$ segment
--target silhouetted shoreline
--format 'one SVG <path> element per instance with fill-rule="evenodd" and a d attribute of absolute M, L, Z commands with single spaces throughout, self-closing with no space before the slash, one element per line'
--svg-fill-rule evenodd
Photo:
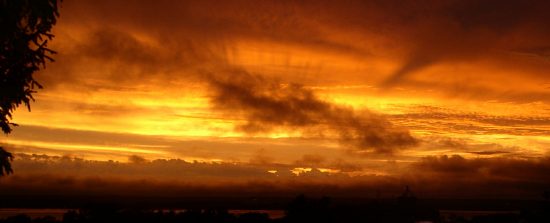
<path fill-rule="evenodd" d="M 298 196 L 294 198 L 194 198 L 180 199 L 179 203 L 173 202 L 167 202 L 148 203 L 153 200 L 142 200 L 129 206 L 123 205 L 140 200 L 123 200 L 112 199 L 107 202 L 107 198 L 93 200 L 80 200 L 88 203 L 83 206 L 47 209 L 43 208 L 27 209 L 12 209 L 15 216 L 9 216 L 3 211 L 11 209 L 0 209 L 1 222 L 40 222 L 44 223 L 49 222 L 162 222 L 270 222 L 548 222 L 550 210 L 549 201 L 541 200 L 514 200 L 496 199 L 492 200 L 470 199 L 419 199 L 411 195 L 404 195 L 391 199 L 360 199 Z M 50 203 L 50 208 L 61 204 L 62 199 L 57 199 L 58 203 Z M 2 199 L 2 205 L 6 206 L 6 200 Z M 165 206 L 151 207 L 160 204 Z M 49 209 L 52 213 L 46 213 Z M 24 199 L 21 204 L 25 203 Z"/>

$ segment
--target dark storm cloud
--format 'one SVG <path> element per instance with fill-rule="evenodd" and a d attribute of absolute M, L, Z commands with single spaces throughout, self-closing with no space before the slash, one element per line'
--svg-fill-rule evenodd
<path fill-rule="evenodd" d="M 281 180 L 296 179 L 297 176 L 290 171 L 297 167 L 303 167 L 315 169 L 320 168 L 334 168 L 334 170 L 345 172 L 356 171 L 360 169 L 359 165 L 354 164 L 340 160 L 336 160 L 329 162 L 325 165 L 321 163 L 302 163 L 286 164 L 276 163 L 271 160 L 267 162 L 255 162 L 243 163 L 221 162 L 213 163 L 193 161 L 188 161 L 180 159 L 159 159 L 149 160 L 141 156 L 135 155 L 128 156 L 128 162 L 106 161 L 100 161 L 88 160 L 68 155 L 62 156 L 52 156 L 36 154 L 29 155 L 27 154 L 17 153 L 15 161 L 13 163 L 17 170 L 17 174 L 21 175 L 51 173 L 55 175 L 65 176 L 78 175 L 82 177 L 95 176 L 129 178 L 156 178 L 160 180 L 172 180 L 183 179 L 193 181 L 209 180 L 216 182 L 224 181 L 241 182 L 254 179 Z M 347 177 L 347 175 L 337 174 L 325 174 L 335 177 Z M 268 172 L 268 170 L 277 170 L 277 175 Z"/>
<path fill-rule="evenodd" d="M 549 157 L 528 159 L 510 158 L 478 158 L 468 159 L 458 155 L 425 157 L 419 162 L 412 164 L 410 168 L 411 178 L 405 179 L 415 185 L 422 191 L 431 194 L 454 194 L 450 196 L 465 198 L 471 197 L 480 198 L 484 197 L 489 198 L 509 197 L 522 198 L 540 199 L 543 192 L 550 187 L 549 179 L 550 161 Z"/>
<path fill-rule="evenodd" d="M 367 175 L 351 177 L 345 174 L 331 174 L 323 173 L 316 169 L 298 176 L 289 173 L 293 166 L 279 165 L 277 174 L 267 173 L 274 167 L 243 164 L 187 162 L 182 160 L 157 160 L 134 163 L 122 163 L 107 161 L 92 161 L 68 157 L 17 154 L 17 158 L 14 162 L 18 170 L 15 175 L 4 178 L 0 183 L 0 193 L 4 195 L 98 195 L 138 196 L 145 194 L 153 196 L 184 196 L 189 195 L 228 196 L 263 196 L 267 195 L 292 196 L 302 193 L 330 196 L 359 196 L 374 197 L 377 191 L 382 192 L 391 197 L 398 195 L 407 184 L 422 198 L 438 197 L 465 198 L 469 197 L 482 198 L 530 198 L 539 199 L 542 192 L 550 186 L 548 181 L 550 170 L 550 158 L 528 159 L 507 159 L 499 158 L 477 159 L 468 159 L 458 156 L 426 157 L 419 162 L 413 163 L 406 173 L 394 173 L 385 176 Z"/>
<path fill-rule="evenodd" d="M 396 150 L 416 145 L 416 140 L 408 131 L 393 125 L 381 115 L 366 111 L 357 114 L 353 109 L 336 105 L 320 99 L 311 91 L 298 84 L 287 84 L 260 76 L 251 74 L 241 70 L 230 70 L 227 75 L 217 75 L 208 79 L 213 93 L 211 100 L 215 108 L 232 113 L 241 113 L 248 121 L 243 125 L 238 126 L 239 130 L 250 133 L 268 132 L 276 128 L 286 128 L 303 130 L 306 134 L 322 136 L 324 131 L 335 133 L 342 142 L 353 146 L 360 150 L 371 151 L 378 153 L 391 153 Z"/>
<path fill-rule="evenodd" d="M 36 174 L 21 176 L 13 176 L 0 182 L 0 195 L 8 195 L 13 198 L 22 195 L 26 197 L 30 195 L 36 196 L 33 201 L 36 202 L 42 196 L 56 195 L 57 199 L 65 199 L 72 196 L 78 198 L 84 196 L 88 198 L 111 196 L 116 196 L 119 200 L 132 196 L 141 198 L 145 195 L 150 198 L 172 198 L 185 200 L 191 197 L 211 197 L 236 198 L 251 197 L 255 198 L 292 197 L 305 193 L 309 196 L 327 196 L 366 197 L 372 196 L 376 188 L 383 188 L 384 192 L 395 194 L 401 192 L 402 186 L 397 183 L 395 179 L 387 179 L 387 177 L 369 177 L 373 180 L 383 179 L 381 181 L 339 185 L 328 180 L 340 179 L 328 177 L 322 173 L 316 172 L 301 177 L 299 181 L 287 180 L 281 180 L 273 181 L 260 179 L 245 181 L 236 181 L 214 182 L 182 180 L 178 181 L 167 181 L 155 179 L 119 179 L 104 177 L 95 177 L 91 176 L 85 177 L 51 175 L 45 174 L 41 175 Z"/>
<path fill-rule="evenodd" d="M 499 158 L 483 158 L 467 159 L 458 155 L 449 156 L 445 155 L 438 157 L 427 157 L 417 164 L 417 168 L 424 173 L 433 174 L 459 179 L 461 177 L 467 177 L 471 180 L 496 179 L 520 182 L 539 183 L 548 183 L 547 179 L 550 179 L 550 158 L 546 157 L 529 159 Z"/>
<path fill-rule="evenodd" d="M 98 161 L 88 160 L 70 156 L 57 156 L 16 154 L 16 159 L 13 163 L 20 175 L 32 174 L 51 173 L 62 176 L 78 175 L 83 177 L 88 176 L 99 176 L 117 178 L 129 178 L 152 177 L 165 180 L 171 180 L 182 178 L 201 180 L 201 179 L 222 181 L 237 177 L 245 179 L 255 179 L 268 178 L 273 176 L 267 172 L 269 166 L 255 166 L 244 163 L 235 164 L 233 163 L 211 163 L 192 161 L 187 161 L 180 159 L 158 159 L 149 161 L 142 156 L 134 155 L 127 156 L 129 163 L 124 163 L 113 161 Z M 283 166 L 284 168 L 291 169 L 291 166 Z"/>

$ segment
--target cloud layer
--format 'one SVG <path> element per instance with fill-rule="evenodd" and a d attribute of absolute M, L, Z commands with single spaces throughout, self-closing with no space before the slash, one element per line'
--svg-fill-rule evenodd
<path fill-rule="evenodd" d="M 544 178 L 550 141 L 550 87 L 548 51 L 550 36 L 549 19 L 550 4 L 545 1 L 457 1 L 453 0 L 369 1 L 246 1 L 144 1 L 83 0 L 63 2 L 52 48 L 59 52 L 54 62 L 36 76 L 46 88 L 38 94 L 32 113 L 17 112 L 15 121 L 22 125 L 13 134 L 3 139 L 2 144 L 18 153 L 81 157 L 87 161 L 18 161 L 20 178 L 9 178 L 15 189 L 35 175 L 47 175 L 38 170 L 47 169 L 54 173 L 75 169 L 85 176 L 67 173 L 76 184 L 84 183 L 93 169 L 122 178 L 128 176 L 127 186 L 143 175 L 150 183 L 164 171 L 172 181 L 181 178 L 272 180 L 274 170 L 292 180 L 309 178 L 324 179 L 319 185 L 338 186 L 338 191 L 375 185 L 401 189 L 403 182 L 455 195 L 460 186 L 480 189 L 468 191 L 491 192 L 490 184 L 504 185 L 499 193 L 531 194 L 548 185 L 534 178 Z M 54 174 L 53 178 L 44 177 L 43 184 L 64 182 L 63 176 Z M 329 183 L 337 176 L 353 185 L 346 188 Z M 531 180 L 520 174 L 515 168 L 533 173 Z M 108 160 L 127 161 L 130 156 L 131 164 L 102 162 Z M 294 178 L 294 172 L 303 172 L 301 178 Z M 120 181 L 105 178 L 109 185 Z M 526 189 L 514 190 L 524 184 Z M 268 188 L 275 184 L 261 184 Z M 377 174 L 371 178 L 364 175 Z"/>
<path fill-rule="evenodd" d="M 356 114 L 353 109 L 335 105 L 320 99 L 311 91 L 298 84 L 285 84 L 256 75 L 252 75 L 243 71 L 236 71 L 225 75 L 216 75 L 220 78 L 208 81 L 214 92 L 211 99 L 216 109 L 225 110 L 229 112 L 242 113 L 246 119 L 246 124 L 237 127 L 241 130 L 249 133 L 269 131 L 274 128 L 305 129 L 301 131 L 323 137 L 325 130 L 333 131 L 343 143 L 352 145 L 360 150 L 371 151 L 379 153 L 391 153 L 398 149 L 414 146 L 417 142 L 408 131 L 394 126 L 382 115 L 366 111 Z"/>
<path fill-rule="evenodd" d="M 77 196 L 82 194 L 98 196 L 110 195 L 127 196 L 134 196 L 146 194 L 150 196 L 222 196 L 257 196 L 261 197 L 278 195 L 291 197 L 300 194 L 374 198 L 378 192 L 392 198 L 401 192 L 405 185 L 410 185 L 417 196 L 421 198 L 525 198 L 540 199 L 541 193 L 550 186 L 547 180 L 550 166 L 549 158 L 525 159 L 501 158 L 479 158 L 467 159 L 458 155 L 433 157 L 425 157 L 421 161 L 412 163 L 402 172 L 394 172 L 388 175 L 365 174 L 353 176 L 344 172 L 338 173 L 322 172 L 323 168 L 316 168 L 320 161 L 306 157 L 295 165 L 187 162 L 183 160 L 142 160 L 138 162 L 124 163 L 108 161 L 92 161 L 69 157 L 56 157 L 41 155 L 18 155 L 13 164 L 17 174 L 0 180 L 0 193 L 12 195 L 33 195 L 37 196 L 54 195 Z M 297 173 L 296 166 L 311 168 Z"/>

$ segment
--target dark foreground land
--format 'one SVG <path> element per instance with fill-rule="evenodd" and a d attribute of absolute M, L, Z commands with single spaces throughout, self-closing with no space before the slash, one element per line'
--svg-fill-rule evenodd
<path fill-rule="evenodd" d="M 119 223 L 123 222 L 148 223 L 162 223 L 166 222 L 175 223 L 195 222 L 202 223 L 218 222 L 223 223 L 255 223 L 332 222 L 352 223 L 359 222 L 474 222 L 478 223 L 491 222 L 550 222 L 550 200 L 506 200 L 492 199 L 488 200 L 430 199 L 422 200 L 412 196 L 402 196 L 392 199 L 327 198 L 329 197 L 312 198 L 301 195 L 294 198 L 279 197 L 275 198 L 229 198 L 170 198 L 124 197 L 38 197 L 34 196 L 24 197 L 3 197 L 0 201 L 0 208 L 63 208 L 68 210 L 64 213 L 57 216 L 31 216 L 24 214 L 20 214 L 0 219 L 0 223 L 51 223 L 55 222 L 74 223 Z M 270 214 L 270 210 L 281 213 L 277 215 Z"/>

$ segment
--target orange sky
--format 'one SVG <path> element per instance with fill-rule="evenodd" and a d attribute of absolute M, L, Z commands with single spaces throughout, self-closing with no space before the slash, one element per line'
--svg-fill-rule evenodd
<path fill-rule="evenodd" d="M 49 45 L 59 53 L 46 69 L 35 75 L 44 88 L 37 93 L 30 113 L 20 107 L 14 116 L 14 122 L 19 124 L 12 134 L 1 138 L 2 144 L 15 153 L 74 157 L 90 160 L 127 162 L 129 156 L 136 155 L 147 160 L 180 158 L 189 161 L 232 163 L 246 165 L 264 165 L 264 173 L 275 165 L 286 165 L 297 172 L 316 167 L 327 173 L 394 175 L 417 170 L 414 163 L 450 161 L 441 157 L 457 155 L 468 160 L 535 162 L 550 156 L 550 43 L 549 4 L 545 2 L 483 1 L 161 1 L 90 1 L 63 1 L 59 23 L 54 27 L 55 40 Z"/>

